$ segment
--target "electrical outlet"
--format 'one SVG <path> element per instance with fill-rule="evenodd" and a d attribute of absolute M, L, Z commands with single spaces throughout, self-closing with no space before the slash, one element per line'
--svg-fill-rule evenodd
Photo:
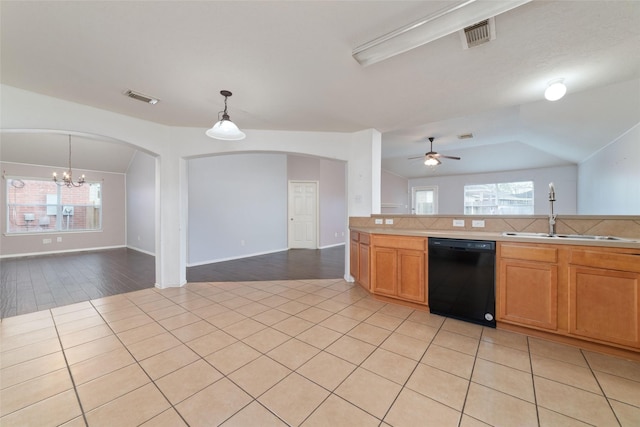
<path fill-rule="evenodd" d="M 483 220 L 472 220 L 472 227 L 480 228 L 484 228 L 485 226 L 485 221 Z"/>
<path fill-rule="evenodd" d="M 387 219 L 385 219 L 385 224 L 388 225 L 392 225 L 394 222 L 395 221 L 391 218 Z"/>
<path fill-rule="evenodd" d="M 335 232 L 334 235 L 334 237 L 338 237 L 338 232 Z"/>
<path fill-rule="evenodd" d="M 245 246 L 245 240 L 241 240 L 240 243 L 241 246 Z"/>
<path fill-rule="evenodd" d="M 42 240 L 43 244 L 50 244 L 52 243 L 52 239 L 48 238 L 46 238 Z"/>
<path fill-rule="evenodd" d="M 58 242 L 56 243 L 61 243 L 62 241 L 62 237 L 60 236 L 58 236 L 56 240 Z"/>
<path fill-rule="evenodd" d="M 453 226 L 456 227 L 464 227 L 465 225 L 465 220 L 454 219 L 453 222 Z"/>
<path fill-rule="evenodd" d="M 379 218 L 377 218 L 374 220 L 375 224 L 383 224 L 383 219 Z"/>

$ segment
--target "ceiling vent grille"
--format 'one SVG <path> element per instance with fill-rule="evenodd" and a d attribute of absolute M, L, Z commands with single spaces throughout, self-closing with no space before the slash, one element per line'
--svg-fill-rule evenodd
<path fill-rule="evenodd" d="M 147 103 L 153 105 L 157 104 L 160 101 L 156 98 L 154 98 L 138 93 L 134 92 L 128 89 L 125 93 L 126 96 L 133 99 Z"/>
<path fill-rule="evenodd" d="M 461 134 L 457 136 L 457 138 L 462 140 L 465 139 L 472 139 L 473 137 L 473 133 L 467 133 L 465 134 Z"/>
<path fill-rule="evenodd" d="M 495 23 L 494 18 L 490 18 L 465 28 L 459 32 L 460 33 L 464 49 L 466 49 L 484 44 L 495 39 Z"/>

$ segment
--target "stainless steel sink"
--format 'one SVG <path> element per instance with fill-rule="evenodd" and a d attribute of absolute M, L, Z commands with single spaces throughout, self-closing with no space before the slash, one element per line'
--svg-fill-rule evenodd
<path fill-rule="evenodd" d="M 520 232 L 504 232 L 502 236 L 515 237 L 537 238 L 548 239 L 556 239 L 579 240 L 600 240 L 609 241 L 632 242 L 636 242 L 635 240 L 612 236 L 591 235 L 569 234 L 554 234 L 542 233 Z"/>

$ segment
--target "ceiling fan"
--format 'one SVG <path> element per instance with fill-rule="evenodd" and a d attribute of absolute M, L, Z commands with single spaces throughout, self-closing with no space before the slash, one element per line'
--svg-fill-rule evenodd
<path fill-rule="evenodd" d="M 428 166 L 436 166 L 441 164 L 440 158 L 444 158 L 456 160 L 462 159 L 459 157 L 442 155 L 437 153 L 433 151 L 433 145 L 434 137 L 429 137 L 428 139 L 430 142 L 430 151 L 423 156 L 418 156 L 409 158 L 409 160 L 421 158 L 424 158 L 424 164 Z"/>

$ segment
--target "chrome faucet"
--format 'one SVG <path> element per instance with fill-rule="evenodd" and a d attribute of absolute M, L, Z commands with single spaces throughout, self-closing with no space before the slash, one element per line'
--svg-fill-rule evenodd
<path fill-rule="evenodd" d="M 550 204 L 549 223 L 549 235 L 554 236 L 556 233 L 556 219 L 557 215 L 554 212 L 554 203 L 556 199 L 555 195 L 555 191 L 554 184 L 550 182 L 549 187 L 549 200 Z"/>

